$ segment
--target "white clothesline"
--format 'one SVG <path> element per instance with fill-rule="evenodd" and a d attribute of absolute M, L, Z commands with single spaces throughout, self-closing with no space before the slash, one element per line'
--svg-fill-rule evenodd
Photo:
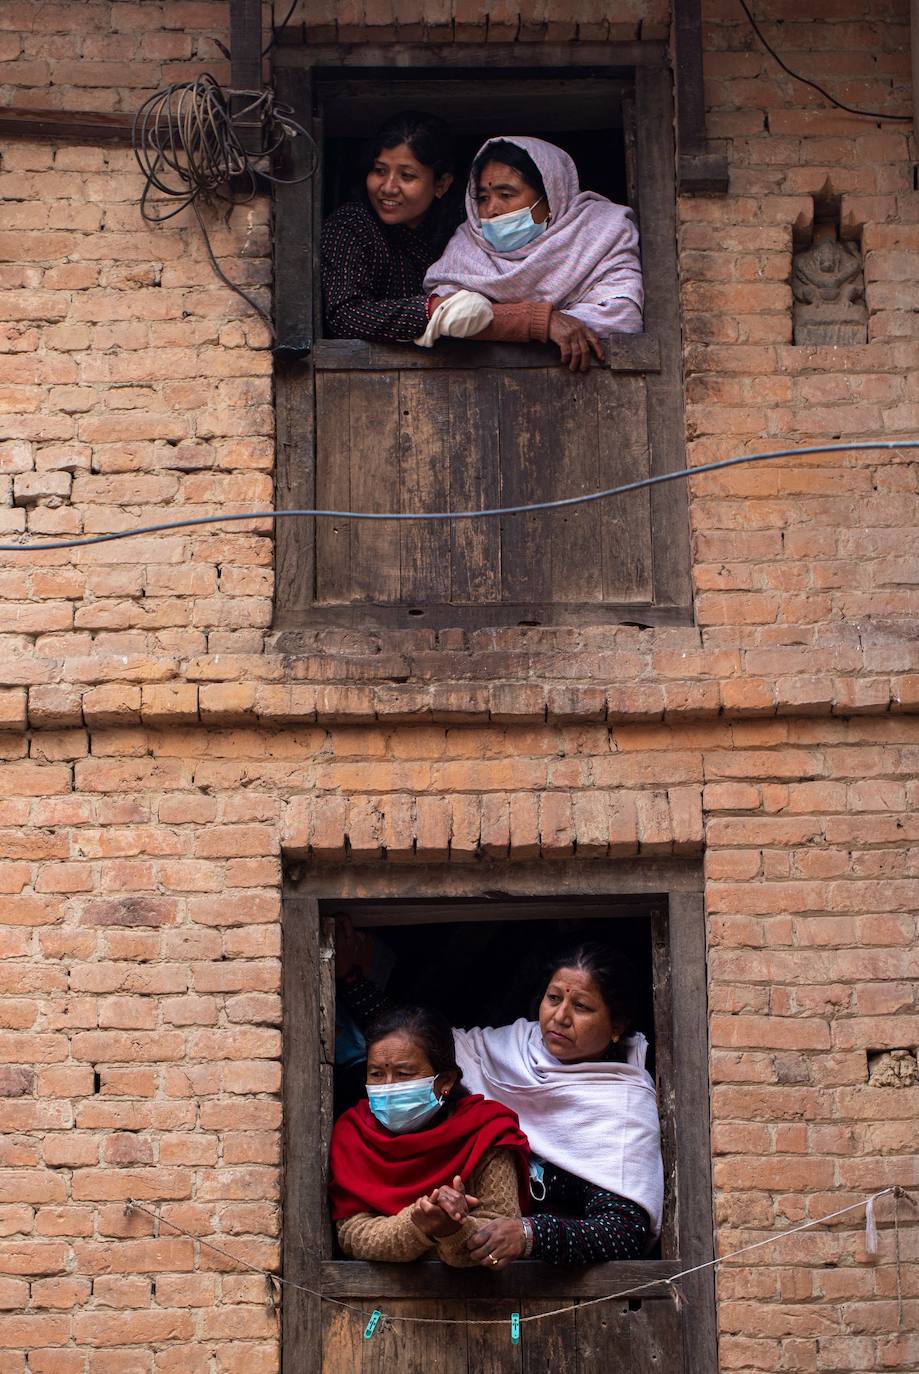
<path fill-rule="evenodd" d="M 752 1252 L 778 1243 L 789 1237 L 827 1224 L 864 1207 L 866 1215 L 866 1251 L 872 1255 L 877 1253 L 877 1233 L 875 1205 L 879 1199 L 891 1195 L 895 1201 L 895 1232 L 898 1310 L 902 1326 L 902 1299 L 900 1285 L 899 1222 L 899 1199 L 913 1201 L 909 1193 L 898 1185 L 892 1185 L 842 1208 L 726 1253 L 714 1259 L 685 1269 L 667 1278 L 656 1278 L 596 1298 L 582 1299 L 548 1311 L 525 1315 L 513 1314 L 519 1324 L 541 1321 L 575 1310 L 632 1296 L 652 1288 L 670 1287 L 677 1302 L 682 1301 L 676 1284 L 690 1275 L 718 1267 Z M 234 1262 L 249 1271 L 263 1276 L 267 1284 L 269 1304 L 274 1307 L 274 1287 L 286 1287 L 351 1311 L 372 1322 L 374 1330 L 381 1319 L 387 1323 L 459 1326 L 507 1326 L 510 1318 L 439 1318 L 389 1314 L 376 1307 L 371 1314 L 366 1309 L 322 1293 L 249 1263 L 240 1257 L 193 1234 L 162 1216 L 160 1212 L 131 1199 L 125 1205 L 126 1214 L 137 1212 L 150 1216 L 158 1224 L 163 1222 L 175 1232 Z"/>

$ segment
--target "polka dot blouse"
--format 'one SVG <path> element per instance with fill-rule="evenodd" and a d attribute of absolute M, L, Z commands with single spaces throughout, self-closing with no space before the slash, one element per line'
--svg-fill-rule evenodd
<path fill-rule="evenodd" d="M 559 1265 L 571 1265 L 640 1259 L 644 1255 L 650 1236 L 649 1215 L 636 1203 L 591 1184 L 553 1165 L 545 1163 L 543 1179 L 545 1198 L 532 1203 L 530 1218 L 533 1234 L 532 1258 Z"/>
<path fill-rule="evenodd" d="M 422 286 L 425 273 L 440 254 L 442 241 L 423 223 L 415 229 L 384 225 L 368 205 L 351 201 L 338 209 L 324 224 L 321 241 L 320 268 L 327 337 L 379 341 L 409 341 L 423 334 L 427 324 L 426 299 Z"/>

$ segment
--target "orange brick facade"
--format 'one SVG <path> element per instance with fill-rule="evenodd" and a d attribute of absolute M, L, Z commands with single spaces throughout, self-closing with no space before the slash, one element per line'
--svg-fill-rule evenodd
<path fill-rule="evenodd" d="M 399 865 L 409 895 L 418 865 L 587 865 L 674 855 L 705 860 L 716 1244 L 725 1251 L 893 1184 L 915 1185 L 919 1086 L 869 1077 L 869 1056 L 919 1045 L 916 944 L 919 885 L 919 579 L 916 455 L 903 451 L 823 456 L 695 478 L 690 489 L 696 627 L 310 633 L 296 656 L 272 641 L 272 538 L 267 524 L 188 531 L 70 553 L 2 557 L 0 588 L 0 1374 L 271 1374 L 280 1344 L 262 1281 L 123 1210 L 128 1196 L 163 1204 L 163 1215 L 260 1266 L 278 1263 L 282 864 Z M 0 405 L 0 536 L 73 534 L 272 503 L 274 451 L 271 364 L 264 327 L 213 278 L 193 222 L 146 228 L 138 216 L 139 176 L 127 149 L 8 140 L 0 148 Z M 726 143 L 731 191 L 679 202 L 688 461 L 851 437 L 919 437 L 919 205 L 912 126 L 846 116 L 776 70 L 732 0 L 707 0 L 704 36 L 709 135 Z M 719 1274 L 719 1367 L 744 1374 L 908 1374 L 919 1366 L 914 1215 L 904 1203 L 901 1331 L 887 1210 L 878 1262 L 866 1263 L 857 1223 L 803 1237 Z M 217 3 L 48 5 L 15 0 L 0 18 L 1 95 L 15 107 L 132 110 L 149 90 L 207 67 L 225 79 L 214 40 L 227 41 L 226 6 Z M 660 41 L 670 30 L 666 4 L 636 0 L 609 13 L 591 0 L 559 8 L 413 4 L 309 6 L 309 33 L 321 41 L 420 41 Z M 756 12 L 786 61 L 854 103 L 903 115 L 910 110 L 907 0 L 841 0 L 810 7 L 763 0 Z M 845 349 L 791 346 L 791 251 L 828 187 L 864 252 L 869 344 Z M 213 223 L 213 246 L 228 274 L 268 298 L 271 206 L 261 200 Z"/>

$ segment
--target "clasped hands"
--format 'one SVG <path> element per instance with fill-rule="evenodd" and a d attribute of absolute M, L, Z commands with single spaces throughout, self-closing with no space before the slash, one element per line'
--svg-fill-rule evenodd
<path fill-rule="evenodd" d="M 411 1219 L 414 1225 L 431 1239 L 438 1240 L 455 1234 L 479 1204 L 479 1199 L 473 1195 L 466 1193 L 461 1177 L 456 1175 L 451 1185 L 444 1185 L 419 1198 L 411 1211 Z M 490 1269 L 502 1269 L 524 1253 L 524 1233 L 519 1219 L 499 1217 L 488 1220 L 469 1237 L 465 1245 L 474 1262 Z"/>
<path fill-rule="evenodd" d="M 466 1193 L 461 1176 L 455 1175 L 452 1185 L 443 1185 L 420 1197 L 412 1209 L 411 1220 L 416 1227 L 432 1239 L 442 1239 L 454 1234 L 458 1231 L 473 1209 L 479 1205 L 479 1199 L 473 1195 Z"/>

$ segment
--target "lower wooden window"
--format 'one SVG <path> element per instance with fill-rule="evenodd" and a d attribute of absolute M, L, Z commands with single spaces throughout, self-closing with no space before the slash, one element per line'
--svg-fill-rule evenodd
<path fill-rule="evenodd" d="M 438 894 L 438 873 L 411 876 L 415 892 L 421 875 L 431 889 L 425 898 L 393 896 L 393 874 L 385 875 L 380 896 L 349 896 L 353 875 L 312 874 L 289 886 L 284 907 L 285 1143 L 284 1276 L 312 1292 L 285 1290 L 283 1327 L 283 1374 L 311 1368 L 329 1374 L 409 1368 L 446 1374 L 478 1374 L 485 1369 L 508 1371 L 614 1369 L 620 1374 L 642 1374 L 654 1367 L 667 1374 L 716 1374 L 713 1274 L 709 1270 L 680 1282 L 687 1302 L 681 1314 L 666 1281 L 681 1270 L 712 1258 L 712 1236 L 703 909 L 694 874 L 680 876 L 684 890 L 655 890 L 646 866 L 635 891 L 610 876 L 608 893 L 567 891 L 553 896 L 526 891 L 527 877 L 515 874 L 516 893 L 457 897 L 452 873 Z M 456 1021 L 474 1022 L 489 1005 L 510 1017 L 524 985 L 538 983 L 540 955 L 573 936 L 594 934 L 628 951 L 643 980 L 645 1018 L 659 1090 L 665 1170 L 665 1211 L 661 1241 L 648 1260 L 568 1269 L 522 1260 L 500 1273 L 449 1269 L 438 1261 L 380 1265 L 344 1260 L 337 1254 L 325 1197 L 328 1143 L 333 1116 L 334 1004 L 334 913 L 347 911 L 356 925 L 380 928 L 399 958 L 399 996 L 430 988 L 426 1001 L 438 1005 L 425 964 L 454 954 L 458 969 L 442 1007 Z M 502 957 L 517 947 L 519 977 L 494 975 L 471 985 L 472 950 Z M 368 1343 L 362 1333 L 374 1308 L 394 1317 L 448 1318 L 459 1325 L 384 1324 Z M 535 1315 L 562 1307 L 572 1310 L 523 1325 L 520 1346 L 510 1342 L 510 1314 Z M 596 1304 L 592 1299 L 656 1281 L 632 1296 Z M 499 1320 L 499 1326 L 475 1325 L 484 1318 Z M 462 1016 L 464 1000 L 473 1014 Z"/>

